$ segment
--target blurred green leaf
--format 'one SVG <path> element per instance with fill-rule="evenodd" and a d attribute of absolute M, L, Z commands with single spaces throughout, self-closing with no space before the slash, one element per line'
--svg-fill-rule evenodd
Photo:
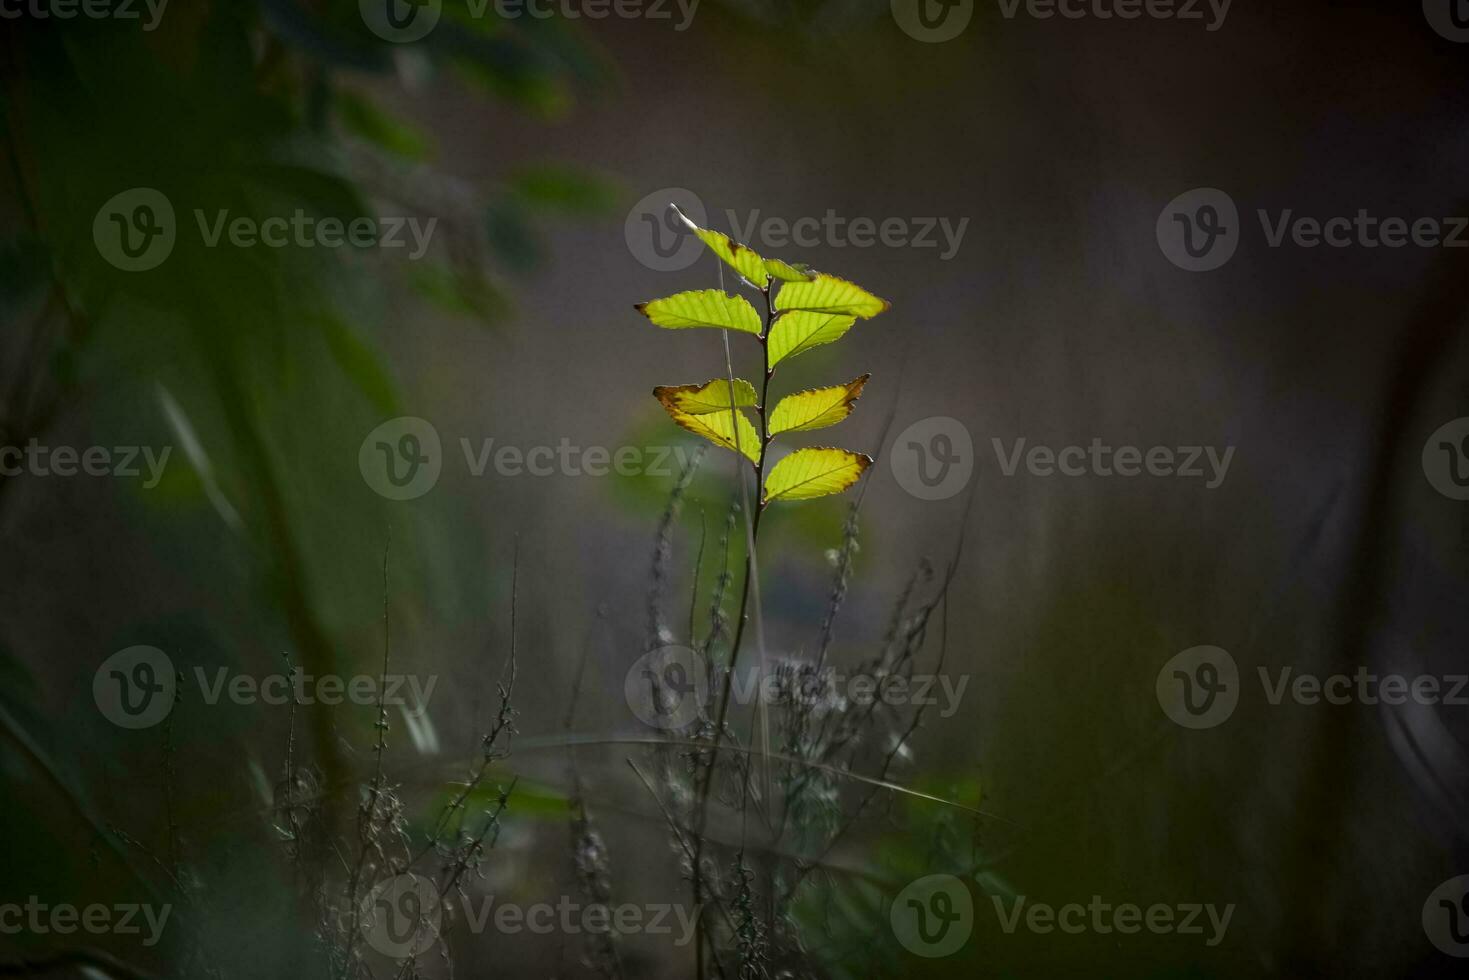
<path fill-rule="evenodd" d="M 318 317 L 318 323 L 334 359 L 348 378 L 382 416 L 391 417 L 400 414 L 397 391 L 376 350 L 361 337 L 356 330 L 335 314 L 328 312 Z"/>
<path fill-rule="evenodd" d="M 577 168 L 547 163 L 516 172 L 509 180 L 510 189 L 528 203 L 539 207 L 575 215 L 594 215 L 612 212 L 618 199 L 617 188 L 611 181 Z"/>
<path fill-rule="evenodd" d="M 427 157 L 431 144 L 427 135 L 409 123 L 388 113 L 369 99 L 353 91 L 338 88 L 334 93 L 333 103 L 338 117 L 346 129 L 367 141 L 391 153 L 409 160 L 419 161 Z"/>
<path fill-rule="evenodd" d="M 484 218 L 484 226 L 489 243 L 498 258 L 515 272 L 523 274 L 529 272 L 542 263 L 544 253 L 530 220 L 523 207 L 512 199 L 505 199 L 487 206 Z"/>
<path fill-rule="evenodd" d="M 414 264 L 409 276 L 410 282 L 417 292 L 440 309 L 454 314 L 473 317 L 489 325 L 504 314 L 508 307 L 505 299 L 484 277 L 467 275 L 453 267 L 438 263 L 420 262 Z"/>
<path fill-rule="evenodd" d="M 44 243 L 31 235 L 23 233 L 15 238 L 0 245 L 0 306 L 8 308 L 18 305 L 33 297 L 50 283 L 50 254 Z"/>

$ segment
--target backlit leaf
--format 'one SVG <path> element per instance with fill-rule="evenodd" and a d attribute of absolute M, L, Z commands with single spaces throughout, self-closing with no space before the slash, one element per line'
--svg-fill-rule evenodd
<path fill-rule="evenodd" d="M 778 500 L 804 500 L 842 492 L 852 486 L 873 461 L 867 455 L 830 447 L 814 447 L 799 450 L 780 460 L 771 470 L 766 478 L 764 498 L 766 503 Z"/>
<path fill-rule="evenodd" d="M 701 228 L 687 217 L 676 205 L 672 205 L 674 211 L 686 226 L 712 251 L 748 282 L 757 287 L 764 287 L 768 276 L 767 261 L 750 248 L 717 231 Z"/>
<path fill-rule="evenodd" d="M 805 352 L 815 347 L 839 340 L 855 323 L 855 316 L 798 311 L 780 314 L 771 329 L 768 344 L 770 367 L 774 367 L 783 360 Z"/>
<path fill-rule="evenodd" d="M 738 451 L 757 464 L 761 454 L 760 436 L 742 410 L 731 411 L 727 410 L 699 415 L 695 415 L 680 411 L 665 403 L 664 407 L 674 422 L 684 429 L 727 449 Z M 736 445 L 736 424 L 738 428 L 738 449 Z"/>
<path fill-rule="evenodd" d="M 843 385 L 806 390 L 794 393 L 784 398 L 776 405 L 769 418 L 769 430 L 771 434 L 789 431 L 809 431 L 833 425 L 845 419 L 852 411 L 854 402 L 860 395 L 871 374 L 865 374 Z"/>
<path fill-rule="evenodd" d="M 767 273 L 777 279 L 787 282 L 802 282 L 811 281 L 815 274 L 807 266 L 790 264 L 778 259 L 766 258 L 764 263 Z"/>
<path fill-rule="evenodd" d="M 733 397 L 731 397 L 731 382 L 727 379 L 715 379 L 700 385 L 660 386 L 653 390 L 654 395 L 669 411 L 677 411 L 691 415 L 701 415 L 721 411 L 726 411 L 732 407 L 754 407 L 757 403 L 757 394 L 752 384 L 745 380 L 736 378 L 733 382 Z"/>
<path fill-rule="evenodd" d="M 760 316 L 752 305 L 742 297 L 731 296 L 715 289 L 686 292 L 636 305 L 636 309 L 658 326 L 673 329 L 700 327 L 714 327 L 758 334 L 761 330 Z"/>
<path fill-rule="evenodd" d="M 868 319 L 890 308 L 888 302 L 845 280 L 825 274 L 818 274 L 810 282 L 792 282 L 784 284 L 777 295 L 774 306 L 776 310 L 801 310 L 820 313 L 851 315 Z"/>

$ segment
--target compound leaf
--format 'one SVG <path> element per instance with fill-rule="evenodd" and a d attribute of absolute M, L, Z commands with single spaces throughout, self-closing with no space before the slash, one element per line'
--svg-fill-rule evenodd
<path fill-rule="evenodd" d="M 789 431 L 809 431 L 833 425 L 845 419 L 853 409 L 853 404 L 870 378 L 870 374 L 865 374 L 845 384 L 801 391 L 783 398 L 774 408 L 769 419 L 769 430 L 771 434 Z"/>
<path fill-rule="evenodd" d="M 741 331 L 758 335 L 761 331 L 761 319 L 754 307 L 742 297 L 728 295 L 717 289 L 681 292 L 672 296 L 636 305 L 636 309 L 658 326 L 673 329 L 711 327 Z"/>
<path fill-rule="evenodd" d="M 815 347 L 839 340 L 855 323 L 855 316 L 801 311 L 791 311 L 779 315 L 772 327 L 768 341 L 768 347 L 771 369 L 783 360 L 805 352 Z"/>
<path fill-rule="evenodd" d="M 785 283 L 776 296 L 775 310 L 799 310 L 820 313 L 848 315 L 865 318 L 874 317 L 889 308 L 889 303 L 850 282 L 831 275 L 818 274 L 809 281 Z"/>
<path fill-rule="evenodd" d="M 764 491 L 764 501 L 809 499 L 842 492 L 852 486 L 873 461 L 870 456 L 832 447 L 814 447 L 798 450 L 777 462 L 767 476 Z"/>
<path fill-rule="evenodd" d="M 732 383 L 727 379 L 714 379 L 701 385 L 659 386 L 652 391 L 654 395 L 669 412 L 677 411 L 690 415 L 703 415 L 735 408 L 752 407 L 757 404 L 757 394 L 751 382 L 736 378 Z"/>

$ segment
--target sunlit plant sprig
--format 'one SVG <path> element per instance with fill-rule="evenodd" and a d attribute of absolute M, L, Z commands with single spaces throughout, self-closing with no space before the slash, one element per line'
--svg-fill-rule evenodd
<path fill-rule="evenodd" d="M 741 282 L 762 294 L 764 317 L 746 298 L 715 289 L 694 290 L 636 305 L 656 326 L 672 329 L 709 327 L 753 335 L 761 345 L 765 364 L 759 395 L 751 382 L 735 377 L 718 378 L 703 383 L 656 387 L 653 393 L 678 426 L 746 457 L 754 469 L 762 494 L 752 520 L 756 528 L 765 507 L 774 502 L 810 499 L 842 492 L 854 484 L 873 461 L 867 454 L 831 447 L 804 448 L 787 455 L 766 472 L 767 452 L 776 434 L 824 429 L 847 418 L 871 375 L 866 373 L 844 384 L 793 392 L 768 411 L 769 385 L 779 363 L 845 336 L 858 318 L 870 318 L 890 308 L 888 302 L 845 280 L 776 259 L 766 259 L 720 232 L 698 227 L 674 207 L 676 214 L 698 238 L 737 273 Z M 757 421 L 753 425 L 744 410 L 753 410 Z"/>
<path fill-rule="evenodd" d="M 732 365 L 725 376 L 697 384 L 659 386 L 652 392 L 677 425 L 745 458 L 753 468 L 759 498 L 749 519 L 745 577 L 733 638 L 713 726 L 711 750 L 702 768 L 693 815 L 692 870 L 695 905 L 701 907 L 697 956 L 698 976 L 704 974 L 702 855 L 709 794 L 730 700 L 731 685 L 740 652 L 755 566 L 755 544 L 763 512 L 774 502 L 806 500 L 843 492 L 856 483 L 874 460 L 864 453 L 828 446 L 797 449 L 766 469 L 771 444 L 776 435 L 821 429 L 837 424 L 850 415 L 871 375 L 867 373 L 842 384 L 794 392 L 769 409 L 770 383 L 778 366 L 790 358 L 841 339 L 859 319 L 871 318 L 889 309 L 889 303 L 846 280 L 776 259 L 768 259 L 719 232 L 701 228 L 672 206 L 686 227 L 736 273 L 740 282 L 760 293 L 764 315 L 747 299 L 716 289 L 685 291 L 635 307 L 657 326 L 672 329 L 706 327 L 752 335 L 760 344 L 764 366 L 758 394 L 753 383 L 734 376 Z"/>

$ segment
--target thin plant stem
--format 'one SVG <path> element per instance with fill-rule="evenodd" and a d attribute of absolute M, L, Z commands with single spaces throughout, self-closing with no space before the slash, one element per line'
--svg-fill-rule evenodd
<path fill-rule="evenodd" d="M 741 482 L 747 516 L 747 549 L 745 574 L 730 655 L 719 698 L 709 759 L 702 774 L 695 805 L 692 860 L 693 894 L 696 911 L 696 976 L 701 980 L 705 977 L 703 919 L 700 907 L 702 900 L 702 858 L 709 797 L 728 713 L 734 675 L 737 668 L 752 594 L 754 598 L 757 638 L 762 671 L 764 667 L 763 623 L 761 624 L 756 544 L 765 502 L 759 499 L 763 487 L 765 462 L 770 439 L 767 417 L 769 383 L 773 373 L 769 358 L 768 340 L 774 317 L 771 281 L 768 277 L 762 291 L 765 302 L 764 328 L 758 338 L 762 352 L 762 389 L 756 411 L 760 444 L 754 467 L 756 502 L 752 508 L 743 475 Z M 742 456 L 738 412 L 733 403 L 734 379 L 727 332 L 723 332 L 731 405 L 731 425 L 737 457 Z M 763 799 L 769 801 L 769 731 L 763 703 L 757 702 L 761 739 L 762 771 L 765 785 Z"/>

